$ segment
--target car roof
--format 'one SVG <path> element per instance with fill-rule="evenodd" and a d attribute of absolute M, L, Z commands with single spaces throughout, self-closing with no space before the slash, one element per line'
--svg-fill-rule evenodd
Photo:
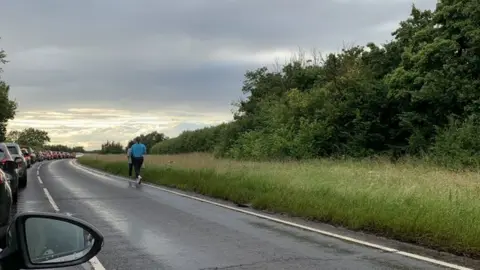
<path fill-rule="evenodd" d="M 7 145 L 4 143 L 0 143 L 0 151 L 4 153 L 8 160 L 9 159 L 13 159 L 13 158 L 9 150 L 8 149 Z"/>
<path fill-rule="evenodd" d="M 7 142 L 3 144 L 7 145 L 5 146 L 16 146 L 20 147 L 17 143 Z"/>

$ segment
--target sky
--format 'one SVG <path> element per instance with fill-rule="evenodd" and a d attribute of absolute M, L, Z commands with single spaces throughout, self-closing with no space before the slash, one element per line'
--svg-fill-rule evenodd
<path fill-rule="evenodd" d="M 183 131 L 221 123 L 232 119 L 232 102 L 242 98 L 241 87 L 245 71 L 288 61 L 301 50 L 307 53 L 315 50 L 324 53 L 340 51 L 344 45 L 363 45 L 369 42 L 383 43 L 391 39 L 391 34 L 401 20 L 408 18 L 412 3 L 422 9 L 435 7 L 436 0 L 409 1 L 405 0 L 185 0 L 178 1 L 149 0 L 8 0 L 0 2 L 0 47 L 6 51 L 10 62 L 2 67 L 4 71 L 0 78 L 11 85 L 11 95 L 19 104 L 17 115 L 9 124 L 9 131 L 33 127 L 48 131 L 53 144 L 82 145 L 87 149 L 98 149 L 103 142 L 112 140 L 124 143 L 137 135 L 156 130 L 173 138 Z"/>

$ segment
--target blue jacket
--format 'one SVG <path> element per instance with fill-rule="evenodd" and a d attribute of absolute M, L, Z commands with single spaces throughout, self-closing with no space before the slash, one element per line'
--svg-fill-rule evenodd
<path fill-rule="evenodd" d="M 131 149 L 131 153 L 132 157 L 136 158 L 141 157 L 146 154 L 146 146 L 144 144 L 140 143 L 136 143 L 132 145 Z"/>

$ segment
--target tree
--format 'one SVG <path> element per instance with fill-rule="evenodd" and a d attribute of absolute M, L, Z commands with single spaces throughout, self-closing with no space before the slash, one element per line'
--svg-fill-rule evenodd
<path fill-rule="evenodd" d="M 69 147 L 65 145 L 61 145 L 60 144 L 56 145 L 45 145 L 42 149 L 54 151 L 69 152 L 77 152 L 84 153 L 85 151 L 83 147 L 81 146 Z"/>
<path fill-rule="evenodd" d="M 419 10 L 413 4 L 410 16 L 392 32 L 393 39 L 385 44 L 377 45 L 373 43 L 344 49 L 337 53 L 331 53 L 319 61 L 295 60 L 274 71 L 264 67 L 246 72 L 242 90 L 247 97 L 239 102 L 232 122 L 209 128 L 184 132 L 177 137 L 159 142 L 152 149 L 152 153 L 165 154 L 192 152 L 214 152 L 217 156 L 244 159 L 292 159 L 347 156 L 362 157 L 381 154 L 388 155 L 394 160 L 403 155 L 429 156 L 443 165 L 465 165 L 480 164 L 480 138 L 478 134 L 480 122 L 480 5 L 473 0 L 443 0 L 438 2 L 435 10 Z"/>
<path fill-rule="evenodd" d="M 144 144 L 145 144 L 148 153 L 150 153 L 153 146 L 159 142 L 161 142 L 167 139 L 167 137 L 162 133 L 156 132 L 158 131 L 154 131 L 147 134 L 142 134 L 138 136 L 129 142 L 126 148 L 131 147 L 135 140 L 137 139 Z"/>
<path fill-rule="evenodd" d="M 106 143 L 102 144 L 101 149 L 101 153 L 104 154 L 119 154 L 124 153 L 124 149 L 121 143 L 117 143 L 113 141 L 107 141 Z"/>
<path fill-rule="evenodd" d="M 10 100 L 9 95 L 10 86 L 6 82 L 2 81 L 0 76 L 0 141 L 5 141 L 7 132 L 6 128 L 9 120 L 13 119 L 16 113 L 17 105 L 16 101 Z M 6 54 L 4 50 L 0 48 L 0 64 L 4 64 L 8 62 L 6 59 Z M 0 74 L 3 70 L 0 66 Z"/>
<path fill-rule="evenodd" d="M 72 148 L 71 152 L 73 152 L 84 153 L 85 151 L 84 147 L 82 146 L 76 146 Z"/>
<path fill-rule="evenodd" d="M 13 131 L 10 131 L 7 135 L 6 141 L 11 142 L 17 142 L 20 136 L 20 131 L 16 130 L 11 130 Z"/>
<path fill-rule="evenodd" d="M 48 132 L 38 129 L 32 128 L 28 128 L 19 132 L 18 137 L 16 142 L 21 145 L 27 145 L 33 147 L 42 147 L 48 142 L 50 142 L 50 138 L 48 134 Z"/>

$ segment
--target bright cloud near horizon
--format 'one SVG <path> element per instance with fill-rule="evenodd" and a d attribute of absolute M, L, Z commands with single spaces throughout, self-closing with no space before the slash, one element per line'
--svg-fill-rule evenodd
<path fill-rule="evenodd" d="M 245 71 L 288 59 L 301 48 L 306 50 L 315 49 L 321 52 L 339 51 L 345 43 L 363 45 L 370 41 L 381 43 L 391 39 L 391 33 L 401 20 L 406 19 L 410 12 L 412 1 L 402 0 L 326 0 L 322 1 L 304 0 L 293 1 L 273 0 L 189 0 L 175 1 L 153 0 L 56 0 L 17 0 L 1 2 L 0 31 L 0 47 L 7 51 L 9 63 L 3 67 L 2 79 L 11 84 L 11 96 L 19 102 L 19 108 L 16 118 L 8 124 L 10 131 L 32 127 L 48 130 L 54 144 L 81 145 L 88 149 L 98 149 L 105 140 L 115 140 L 123 143 L 139 134 L 156 130 L 172 137 L 183 131 L 221 123 L 232 120 L 231 103 L 242 97 L 241 88 Z M 434 9 L 437 0 L 420 0 L 413 2 L 420 8 Z"/>

